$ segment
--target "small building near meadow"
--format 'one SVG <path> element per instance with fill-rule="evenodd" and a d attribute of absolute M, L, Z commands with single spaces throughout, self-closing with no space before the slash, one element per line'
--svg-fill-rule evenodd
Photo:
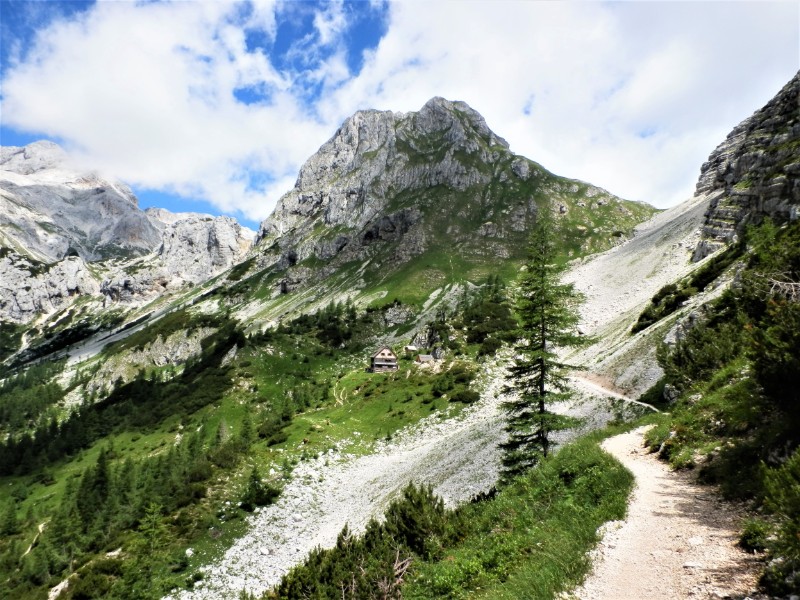
<path fill-rule="evenodd" d="M 396 354 L 388 346 L 384 346 L 372 355 L 370 369 L 373 372 L 379 372 L 394 371 L 398 370 L 398 359 Z"/>

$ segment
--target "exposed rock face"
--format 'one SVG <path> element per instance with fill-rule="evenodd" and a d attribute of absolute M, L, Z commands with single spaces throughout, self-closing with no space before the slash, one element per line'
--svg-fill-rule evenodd
<path fill-rule="evenodd" d="M 758 221 L 767 216 L 779 221 L 796 220 L 800 196 L 800 72 L 769 102 L 732 130 L 723 143 L 718 146 L 703 165 L 696 189 L 696 195 L 706 194 L 710 200 L 702 239 L 693 258 L 699 260 L 730 240 L 749 223 Z"/>
<path fill-rule="evenodd" d="M 180 274 L 184 279 L 197 283 L 230 267 L 239 261 L 251 248 L 256 235 L 254 231 L 242 226 L 233 218 L 224 216 L 220 217 L 194 213 L 184 213 L 174 214 L 162 209 L 147 209 L 146 213 L 162 232 L 162 244 L 157 253 L 171 272 Z"/>
<path fill-rule="evenodd" d="M 65 152 L 52 142 L 37 142 L 24 147 L 0 147 L 0 244 L 49 263 L 69 255 L 77 255 L 89 262 L 114 257 L 146 254 L 158 246 L 160 239 L 158 231 L 138 207 L 136 198 L 126 185 L 104 179 L 95 174 L 76 171 L 70 167 Z"/>
<path fill-rule="evenodd" d="M 64 150 L 50 142 L 36 142 L 22 148 L 0 147 L 0 307 L 0 319 L 23 323 L 63 308 L 78 296 L 95 294 L 111 301 L 146 302 L 164 293 L 207 280 L 239 262 L 252 246 L 256 233 L 241 226 L 233 219 L 193 213 L 173 213 L 159 209 L 140 210 L 135 196 L 127 185 L 73 169 Z M 92 272 L 87 267 L 86 262 L 94 263 Z"/>
<path fill-rule="evenodd" d="M 327 226 L 345 225 L 350 228 L 363 229 L 376 215 L 385 214 L 391 190 L 412 190 L 444 185 L 462 191 L 475 184 L 488 182 L 490 174 L 478 169 L 470 168 L 458 159 L 458 153 L 470 155 L 473 161 L 488 164 L 494 163 L 492 149 L 495 145 L 507 151 L 508 144 L 489 130 L 483 118 L 463 102 L 450 102 L 441 98 L 433 98 L 417 113 L 404 114 L 387 111 L 361 111 L 348 118 L 331 139 L 302 166 L 293 190 L 282 197 L 275 211 L 262 225 L 259 237 L 266 238 L 281 234 L 300 226 L 311 216 L 321 214 Z M 435 154 L 434 160 L 419 160 L 429 154 Z"/>
<path fill-rule="evenodd" d="M 175 332 L 165 338 L 160 336 L 143 348 L 120 354 L 111 356 L 92 377 L 85 387 L 87 393 L 98 393 L 103 387 L 108 388 L 120 379 L 124 384 L 134 379 L 140 370 L 151 367 L 178 366 L 202 352 L 201 341 L 216 330 L 212 328 L 199 328 L 190 332 L 183 330 Z"/>
<path fill-rule="evenodd" d="M 240 225 L 234 218 L 192 213 L 174 213 L 161 209 L 147 209 L 146 213 L 161 234 L 162 243 L 155 253 L 107 273 L 102 285 L 102 291 L 110 300 L 128 302 L 150 299 L 167 291 L 172 291 L 188 285 L 201 283 L 238 263 L 251 248 L 256 233 Z"/>
<path fill-rule="evenodd" d="M 357 261 L 382 274 L 436 247 L 447 253 L 458 247 L 459 255 L 470 260 L 516 257 L 524 247 L 524 236 L 545 196 L 566 207 L 580 199 L 584 217 L 599 206 L 614 206 L 618 215 L 630 216 L 642 207 L 623 202 L 600 188 L 554 176 L 534 162 L 512 153 L 506 141 L 491 131 L 481 115 L 466 104 L 433 97 L 419 112 L 405 114 L 370 110 L 358 112 L 346 120 L 329 141 L 303 165 L 293 189 L 281 198 L 273 214 L 263 222 L 259 230 L 260 264 L 290 271 L 285 280 L 292 280 L 291 290 L 298 288 L 298 272 L 306 261 L 325 264 L 313 271 L 314 282 L 322 280 L 346 263 Z M 631 226 L 642 219 L 631 218 Z"/>
<path fill-rule="evenodd" d="M 78 295 L 93 294 L 99 292 L 99 286 L 81 257 L 70 257 L 51 265 L 36 262 L 7 249 L 0 254 L 0 318 L 23 324 L 39 315 L 55 312 L 72 302 Z"/>

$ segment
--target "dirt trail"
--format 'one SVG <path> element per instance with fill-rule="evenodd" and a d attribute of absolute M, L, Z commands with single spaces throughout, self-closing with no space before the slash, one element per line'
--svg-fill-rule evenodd
<path fill-rule="evenodd" d="M 758 567 L 758 560 L 737 547 L 737 525 L 743 515 L 737 507 L 722 502 L 712 489 L 693 483 L 690 474 L 672 472 L 668 466 L 642 447 L 642 437 L 647 428 L 640 429 L 608 439 L 602 447 L 623 463 L 636 477 L 636 486 L 625 521 L 606 524 L 604 538 L 593 554 L 594 570 L 583 586 L 564 597 L 585 600 L 697 599 L 744 598 L 755 589 Z"/>

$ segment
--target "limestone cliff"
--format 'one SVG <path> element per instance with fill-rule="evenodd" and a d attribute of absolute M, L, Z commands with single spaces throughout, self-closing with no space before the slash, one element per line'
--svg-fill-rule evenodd
<path fill-rule="evenodd" d="M 0 147 L 0 320 L 25 323 L 61 310 L 78 298 L 87 295 L 105 303 L 123 301 L 133 306 L 150 301 L 165 293 L 203 282 L 238 263 L 252 246 L 256 233 L 241 226 L 233 218 L 190 213 L 173 213 L 160 209 L 140 210 L 136 197 L 127 185 L 73 167 L 63 149 L 50 142 L 37 142 L 24 147 Z"/>
<path fill-rule="evenodd" d="M 800 71 L 772 100 L 732 130 L 725 140 L 714 150 L 702 167 L 696 190 L 697 195 L 708 195 L 709 205 L 703 230 L 703 239 L 698 246 L 694 257 L 697 261 L 730 240 L 748 224 L 767 216 L 779 221 L 793 220 L 797 218 L 800 199 Z"/>
<path fill-rule="evenodd" d="M 56 143 L 40 141 L 24 147 L 0 147 L 0 244 L 45 262 L 52 262 L 74 254 L 87 261 L 146 254 L 161 242 L 158 230 L 138 207 L 137 201 L 130 188 L 120 182 L 105 179 L 94 173 L 78 170 L 71 166 L 65 152 Z"/>
<path fill-rule="evenodd" d="M 161 209 L 148 209 L 145 213 L 160 233 L 161 243 L 152 254 L 106 271 L 100 291 L 111 301 L 135 302 L 152 299 L 168 291 L 173 291 L 188 285 L 198 284 L 228 269 L 243 259 L 252 246 L 256 233 L 241 225 L 231 217 L 217 217 L 195 213 L 174 213 Z"/>
<path fill-rule="evenodd" d="M 18 323 L 25 323 L 40 315 L 53 313 L 69 305 L 76 297 L 98 293 L 100 286 L 81 257 L 68 257 L 56 263 L 47 265 L 3 248 L 0 252 L 0 319 Z"/>

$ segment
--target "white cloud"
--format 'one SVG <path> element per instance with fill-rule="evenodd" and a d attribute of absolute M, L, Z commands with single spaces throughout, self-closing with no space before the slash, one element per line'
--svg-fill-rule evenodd
<path fill-rule="evenodd" d="M 343 114 L 352 106 L 371 106 L 412 111 L 434 94 L 466 100 L 486 117 L 488 125 L 510 142 L 513 150 L 536 160 L 557 173 L 589 180 L 618 194 L 666 207 L 690 196 L 702 162 L 733 126 L 766 102 L 798 69 L 798 3 L 568 3 L 514 2 L 488 3 L 438 3 L 426 5 L 425 18 L 420 18 L 417 4 L 394 4 L 389 32 L 361 75 L 336 97 L 327 101 L 329 114 Z"/>
<path fill-rule="evenodd" d="M 367 52 L 363 69 L 354 77 L 346 63 L 347 12 L 341 3 L 329 3 L 314 19 L 314 30 L 290 52 L 305 53 L 306 71 L 278 71 L 262 51 L 248 51 L 242 25 L 259 25 L 269 40 L 277 36 L 276 3 L 260 0 L 245 18 L 240 5 L 224 2 L 98 3 L 83 20 L 56 23 L 42 32 L 32 53 L 3 79 L 3 123 L 68 140 L 87 162 L 132 183 L 206 198 L 225 211 L 240 210 L 251 218 L 265 218 L 281 193 L 293 183 L 299 166 L 334 132 L 342 119 L 361 107 L 413 111 L 434 95 L 464 100 L 484 115 L 489 126 L 510 142 L 513 150 L 537 161 L 557 173 L 588 180 L 621 195 L 665 206 L 689 197 L 703 160 L 732 127 L 766 102 L 797 70 L 800 45 L 799 3 L 765 2 L 705 3 L 403 2 L 392 4 L 388 32 L 374 51 Z M 236 102 L 233 91 L 248 87 L 266 95 L 267 101 L 246 105 Z M 309 86 L 320 86 L 322 97 L 311 106 L 306 105 Z M 259 175 L 254 187 L 247 178 L 252 171 Z"/>

